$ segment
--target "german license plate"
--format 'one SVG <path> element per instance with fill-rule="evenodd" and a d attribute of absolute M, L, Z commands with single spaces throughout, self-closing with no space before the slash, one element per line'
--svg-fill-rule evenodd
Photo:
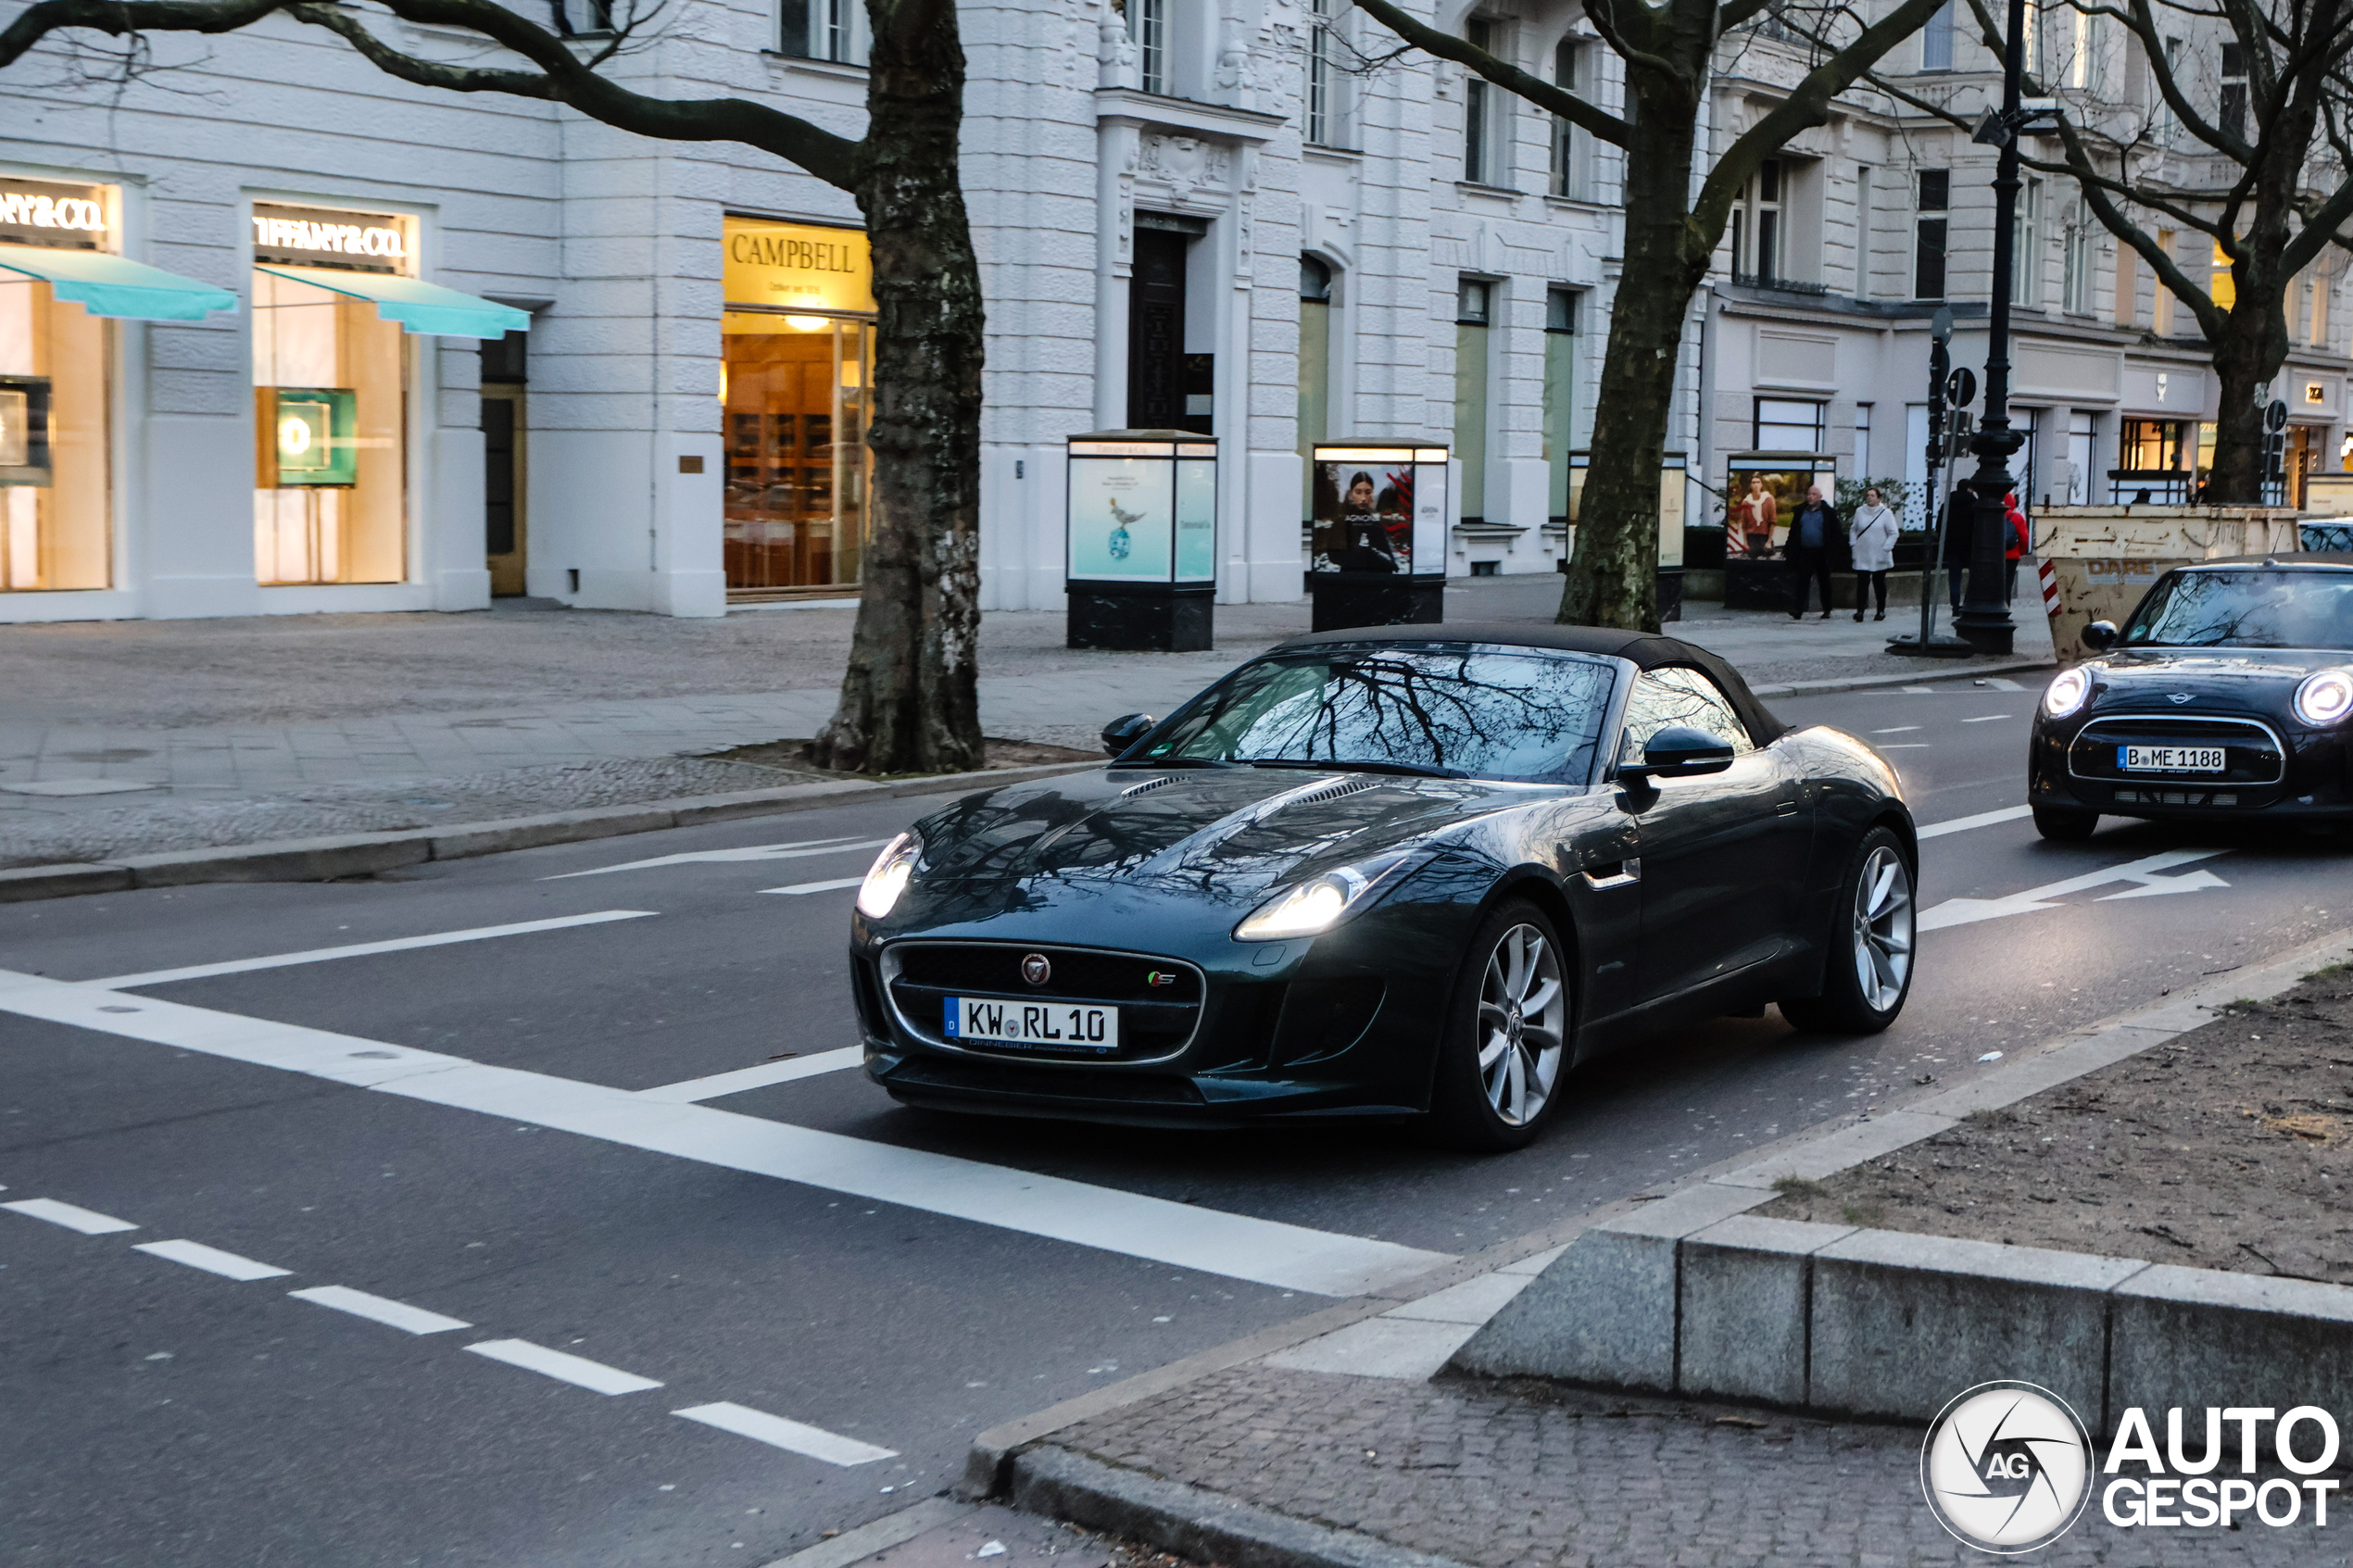
<path fill-rule="evenodd" d="M 2225 749 L 2219 746 L 2119 746 L 2119 768 L 2126 771 L 2196 772 L 2221 772 L 2226 770 Z"/>
<path fill-rule="evenodd" d="M 1018 1002 L 951 997 L 945 999 L 944 1033 L 948 1039 L 1043 1048 L 1083 1050 L 1100 1054 L 1113 1054 L 1118 1047 L 1118 1010 L 1113 1008 L 1047 1002 Z"/>

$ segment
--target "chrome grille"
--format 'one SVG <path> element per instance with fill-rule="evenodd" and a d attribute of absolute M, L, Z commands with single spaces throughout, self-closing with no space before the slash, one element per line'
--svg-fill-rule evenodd
<path fill-rule="evenodd" d="M 2268 724 L 2249 719 L 2151 713 L 2106 714 L 2086 723 L 2069 746 L 2068 770 L 2075 778 L 2135 784 L 2153 781 L 2193 783 L 2211 786 L 2258 786 L 2279 784 L 2285 776 L 2285 754 L 2283 741 Z M 2221 773 L 2154 773 L 2143 771 L 2127 771 L 2120 766 L 2120 748 L 2128 745 L 2150 746 L 2221 746 L 2225 753 L 2225 768 Z"/>

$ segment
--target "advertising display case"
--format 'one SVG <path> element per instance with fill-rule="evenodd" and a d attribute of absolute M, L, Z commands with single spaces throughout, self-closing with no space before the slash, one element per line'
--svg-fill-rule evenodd
<path fill-rule="evenodd" d="M 1129 429 L 1074 436 L 1068 440 L 1066 534 L 1067 646 L 1199 652 L 1211 647 L 1214 593 L 1217 467 L 1215 439 L 1183 431 Z"/>
<path fill-rule="evenodd" d="M 1306 586 L 1313 605 L 1314 631 L 1369 625 L 1440 623 L 1442 620 L 1450 505 L 1450 452 L 1445 445 L 1413 439 L 1363 438 L 1315 444 L 1311 449 L 1312 519 Z"/>

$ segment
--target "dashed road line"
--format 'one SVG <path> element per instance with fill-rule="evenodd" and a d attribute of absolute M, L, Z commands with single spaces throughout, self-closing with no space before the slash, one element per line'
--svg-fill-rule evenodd
<path fill-rule="evenodd" d="M 330 1286 L 288 1292 L 292 1298 L 351 1314 L 420 1336 L 472 1327 L 471 1323 L 348 1287 Z"/>
<path fill-rule="evenodd" d="M 727 849 L 686 852 L 592 869 L 538 879 L 555 880 L 686 864 L 757 862 L 876 848 L 891 841 L 887 837 L 865 840 L 820 839 L 744 847 Z"/>
<path fill-rule="evenodd" d="M 310 963 L 651 917 L 658 911 L 614 909 L 585 914 L 364 943 L 105 978 L 82 983 L 93 987 L 120 990 Z"/>
<path fill-rule="evenodd" d="M 793 896 L 802 896 L 856 887 L 862 884 L 864 879 L 861 876 L 794 884 L 758 890 L 761 893 Z"/>
<path fill-rule="evenodd" d="M 291 1275 L 291 1271 L 183 1238 L 136 1245 L 133 1249 L 233 1280 L 245 1282 Z"/>
<path fill-rule="evenodd" d="M 464 1347 L 467 1351 L 610 1397 L 661 1387 L 663 1384 L 589 1360 L 516 1339 L 484 1341 Z"/>
<path fill-rule="evenodd" d="M 134 1231 L 142 1228 L 137 1224 L 73 1205 L 45 1198 L 35 1198 L 0 1204 L 0 1208 L 92 1236 Z"/>
<path fill-rule="evenodd" d="M 637 1091 L 637 1098 L 665 1103 L 692 1104 L 765 1086 L 857 1067 L 863 1061 L 863 1047 L 852 1047 L 829 1050 L 797 1059 L 761 1065 Z"/>
<path fill-rule="evenodd" d="M 845 1468 L 895 1456 L 896 1451 L 730 1402 L 719 1402 L 673 1411 L 672 1414 Z"/>
<path fill-rule="evenodd" d="M 2006 721 L 2014 716 L 2007 714 L 1991 714 L 1969 717 L 1959 721 L 1965 723 L 1971 723 Z"/>
<path fill-rule="evenodd" d="M 296 1025 L 0 971 L 0 1010 L 477 1112 L 682 1159 L 886 1202 L 984 1225 L 1290 1290 L 1345 1298 L 1385 1287 L 1453 1261 L 1449 1254 L 1229 1212 L 920 1149 L 894 1146 L 693 1104 L 664 1104 L 623 1090 Z"/>
<path fill-rule="evenodd" d="M 2019 820 L 2032 816 L 2031 806 L 2014 806 L 1919 827 L 1915 835 L 1922 840 L 1959 832 Z"/>

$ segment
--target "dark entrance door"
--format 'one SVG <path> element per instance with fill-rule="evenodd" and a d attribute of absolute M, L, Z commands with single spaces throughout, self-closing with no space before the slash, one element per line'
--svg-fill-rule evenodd
<path fill-rule="evenodd" d="M 1130 289 L 1127 426 L 1137 429 L 1177 429 L 1213 434 L 1214 355 L 1185 353 L 1187 252 L 1194 236 L 1190 233 L 1139 226 L 1135 236 L 1135 258 Z"/>
<path fill-rule="evenodd" d="M 515 332 L 483 346 L 481 425 L 484 439 L 484 487 L 485 554 L 494 597 L 525 595 L 525 419 L 526 333 Z"/>

